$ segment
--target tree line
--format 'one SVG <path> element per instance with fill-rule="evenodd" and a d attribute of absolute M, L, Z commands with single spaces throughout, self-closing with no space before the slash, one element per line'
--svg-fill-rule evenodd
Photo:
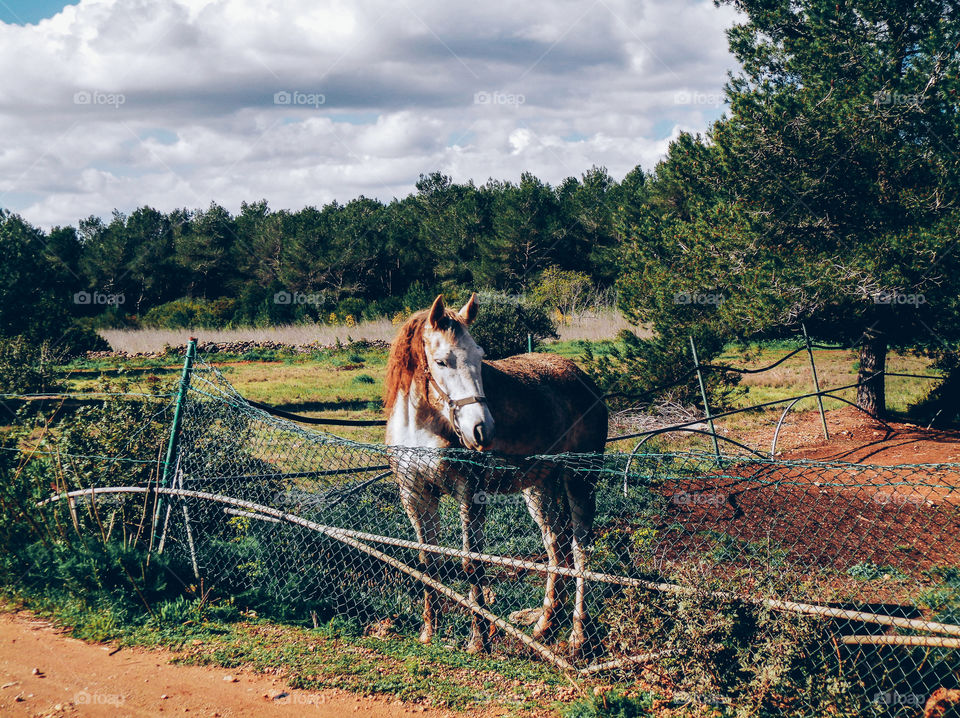
<path fill-rule="evenodd" d="M 144 205 L 127 215 L 116 211 L 108 222 L 94 215 L 71 227 L 58 227 L 46 234 L 8 213 L 2 219 L 4 234 L 36 255 L 37 284 L 55 301 L 67 302 L 71 315 L 98 318 L 101 323 L 136 323 L 147 319 L 159 324 L 172 322 L 190 301 L 159 312 L 158 308 L 178 300 L 191 300 L 210 321 L 239 324 L 273 324 L 305 319 L 322 320 L 331 313 L 362 315 L 390 314 L 413 302 L 416 308 L 438 291 L 468 287 L 487 288 L 516 294 L 528 292 L 547 267 L 584 276 L 596 287 L 610 287 L 616 275 L 616 237 L 613 220 L 614 208 L 628 201 L 644 178 L 639 169 L 618 183 L 602 168 L 592 168 L 579 179 L 570 178 L 554 187 L 527 173 L 516 183 L 492 180 L 482 185 L 458 183 L 439 173 L 422 176 L 410 196 L 387 203 L 365 197 L 295 211 L 270 209 L 266 200 L 244 203 L 236 216 L 215 203 L 204 209 L 179 209 L 166 213 Z"/>

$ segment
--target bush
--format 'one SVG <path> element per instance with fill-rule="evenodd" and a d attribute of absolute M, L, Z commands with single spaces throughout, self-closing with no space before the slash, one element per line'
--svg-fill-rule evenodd
<path fill-rule="evenodd" d="M 231 322 L 237 310 L 237 302 L 229 298 L 220 298 L 215 300 L 199 299 L 180 299 L 157 306 L 149 310 L 143 317 L 142 322 L 144 326 L 159 328 L 223 328 Z"/>
<path fill-rule="evenodd" d="M 683 676 L 675 690 L 694 696 L 699 704 L 729 705 L 731 716 L 791 716 L 832 715 L 845 718 L 861 715 L 868 698 L 855 676 L 842 670 L 841 659 L 835 649 L 835 626 L 825 619 L 777 611 L 735 598 L 737 583 L 725 577 L 725 572 L 703 563 L 681 565 L 669 580 L 690 590 L 688 594 L 669 594 L 630 588 L 609 599 L 600 618 L 609 629 L 607 640 L 617 653 L 628 655 L 642 652 L 651 645 L 664 654 L 659 664 L 672 675 Z M 795 585 L 793 577 L 784 583 Z"/>
<path fill-rule="evenodd" d="M 600 695 L 596 695 L 576 701 L 564 709 L 561 714 L 565 718 L 637 718 L 654 715 L 654 696 L 646 692 L 637 697 L 632 697 L 611 691 Z"/>
<path fill-rule="evenodd" d="M 22 336 L 6 339 L 0 339 L 0 393 L 19 394 L 39 393 L 58 389 L 53 366 L 63 360 L 63 352 L 55 350 L 47 340 L 38 344 Z"/>
<path fill-rule="evenodd" d="M 544 307 L 551 308 L 558 312 L 563 318 L 586 308 L 594 297 L 594 288 L 589 276 L 582 272 L 563 270 L 557 267 L 548 267 L 541 275 L 537 285 L 533 288 L 532 295 L 533 300 Z"/>
<path fill-rule="evenodd" d="M 556 327 L 543 308 L 502 293 L 484 292 L 479 295 L 480 306 L 476 319 L 470 329 L 471 334 L 480 346 L 484 348 L 487 359 L 496 359 L 526 352 L 528 347 L 528 335 L 531 335 L 535 346 L 547 338 L 557 338 Z"/>

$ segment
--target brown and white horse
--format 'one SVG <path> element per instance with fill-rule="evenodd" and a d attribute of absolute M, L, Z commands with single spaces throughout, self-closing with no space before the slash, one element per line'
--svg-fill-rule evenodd
<path fill-rule="evenodd" d="M 512 456 L 603 451 L 607 434 L 607 410 L 595 385 L 573 362 L 552 354 L 526 354 L 493 361 L 482 361 L 483 352 L 467 330 L 478 312 L 475 293 L 458 313 L 446 309 L 439 295 L 429 310 L 416 313 L 403 325 L 391 348 L 385 388 L 386 442 L 389 446 L 433 449 L 464 448 Z M 391 451 L 391 464 L 399 482 L 401 499 L 420 543 L 437 545 L 439 500 L 446 493 L 459 502 L 464 551 L 483 552 L 486 494 L 522 492 L 527 508 L 541 531 L 549 567 L 569 567 L 570 557 L 577 572 L 586 570 L 586 551 L 595 512 L 595 495 L 592 477 L 555 463 L 536 461 L 519 471 L 473 470 L 432 453 Z M 550 641 L 556 628 L 556 613 L 565 600 L 565 578 L 548 572 L 543 606 L 533 634 L 536 639 Z M 577 576 L 570 651 L 579 654 L 588 639 L 584 578 Z M 425 589 L 421 641 L 429 643 L 438 627 L 437 593 Z M 483 566 L 464 558 L 463 566 L 470 582 L 469 599 L 485 606 Z M 467 650 L 475 653 L 489 648 L 490 626 L 474 613 Z M 432 553 L 421 550 L 419 558 L 427 573 L 431 573 Z"/>

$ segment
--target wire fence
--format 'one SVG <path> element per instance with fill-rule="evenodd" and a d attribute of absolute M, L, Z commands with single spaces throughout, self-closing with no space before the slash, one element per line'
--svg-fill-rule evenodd
<path fill-rule="evenodd" d="M 697 453 L 622 453 L 509 457 L 454 450 L 409 449 L 356 442 L 300 426 L 248 403 L 215 368 L 199 359 L 184 375 L 174 426 L 164 471 L 138 483 L 86 477 L 66 484 L 43 510 L 73 511 L 82 497 L 95 509 L 102 531 L 119 512 L 141 513 L 153 551 L 181 556 L 192 575 L 184 578 L 240 600 L 272 602 L 296 620 L 345 621 L 372 635 L 411 635 L 472 650 L 525 655 L 551 664 L 576 682 L 656 686 L 681 702 L 726 708 L 736 715 L 917 716 L 935 689 L 955 686 L 960 668 L 960 568 L 956 559 L 960 529 L 960 464 L 875 466 Z"/>

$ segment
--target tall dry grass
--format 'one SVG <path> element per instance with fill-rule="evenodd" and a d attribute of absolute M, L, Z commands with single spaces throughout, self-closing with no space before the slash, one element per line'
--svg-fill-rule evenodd
<path fill-rule="evenodd" d="M 113 350 L 127 352 L 153 352 L 161 350 L 167 344 L 174 346 L 185 344 L 191 336 L 206 342 L 268 341 L 291 345 L 300 345 L 316 342 L 323 344 L 335 344 L 338 340 L 343 343 L 362 339 L 391 341 L 396 333 L 396 327 L 387 319 L 363 322 L 354 326 L 334 326 L 323 324 L 301 324 L 270 327 L 244 327 L 232 329 L 123 329 L 101 330 L 100 334 L 110 345 Z"/>
<path fill-rule="evenodd" d="M 576 341 L 580 340 L 595 341 L 613 339 L 623 330 L 630 330 L 645 338 L 651 336 L 652 332 L 645 328 L 638 329 L 626 320 L 619 311 L 612 309 L 603 309 L 595 312 L 585 312 L 571 318 L 569 323 L 563 323 L 557 326 L 560 341 Z"/>
<path fill-rule="evenodd" d="M 110 345 L 113 350 L 131 353 L 160 351 L 166 345 L 176 346 L 185 344 L 191 336 L 208 342 L 269 341 L 292 345 L 300 345 L 316 342 L 323 344 L 345 343 L 362 339 L 392 341 L 398 329 L 387 318 L 359 323 L 353 327 L 321 324 L 302 324 L 271 327 L 250 327 L 230 329 L 117 329 L 101 330 L 100 334 Z M 597 313 L 586 313 L 572 318 L 569 323 L 557 327 L 561 341 L 613 339 L 622 329 L 632 328 L 617 311 L 605 310 Z"/>

